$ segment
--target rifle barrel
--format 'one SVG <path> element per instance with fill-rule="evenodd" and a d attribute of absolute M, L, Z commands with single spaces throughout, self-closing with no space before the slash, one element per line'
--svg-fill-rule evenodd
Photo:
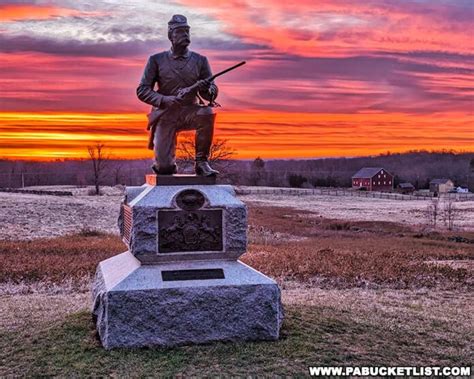
<path fill-rule="evenodd" d="M 211 77 L 211 80 L 213 80 L 219 76 L 220 76 L 243 65 L 247 62 L 245 61 L 243 61 L 239 63 L 220 72 L 216 74 Z"/>

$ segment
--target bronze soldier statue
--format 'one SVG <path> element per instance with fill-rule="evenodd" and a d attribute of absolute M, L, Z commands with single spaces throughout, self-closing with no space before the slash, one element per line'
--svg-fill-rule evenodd
<path fill-rule="evenodd" d="M 154 150 L 155 162 L 152 168 L 159 175 L 171 175 L 177 172 L 176 160 L 175 156 L 177 133 L 184 130 L 196 130 L 195 143 L 196 148 L 195 157 L 195 171 L 197 175 L 208 176 L 216 176 L 219 172 L 210 167 L 208 161 L 213 135 L 215 119 L 214 100 L 217 96 L 218 90 L 212 79 L 212 74 L 207 58 L 188 49 L 190 42 L 190 27 L 185 16 L 175 14 L 168 23 L 168 37 L 172 45 L 170 50 L 158 53 L 149 57 L 141 80 L 137 90 L 137 95 L 140 100 L 153 106 L 152 111 L 149 115 L 149 128 L 151 132 L 149 147 Z M 209 105 L 204 105 L 203 99 L 209 101 Z M 158 87 L 155 92 L 155 83 Z"/>

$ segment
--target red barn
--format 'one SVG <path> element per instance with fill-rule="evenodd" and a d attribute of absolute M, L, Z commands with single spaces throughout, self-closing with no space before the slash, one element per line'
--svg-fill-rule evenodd
<path fill-rule="evenodd" d="M 364 188 L 369 191 L 376 191 L 389 192 L 393 190 L 393 175 L 389 173 L 389 172 L 382 168 L 365 167 L 359 170 L 352 178 L 352 188 L 357 189 Z"/>

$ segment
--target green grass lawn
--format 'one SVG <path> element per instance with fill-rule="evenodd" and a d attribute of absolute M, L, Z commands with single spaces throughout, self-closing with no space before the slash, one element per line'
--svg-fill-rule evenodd
<path fill-rule="evenodd" d="M 275 342 L 258 342 L 218 343 L 196 346 L 186 346 L 170 349 L 120 349 L 106 352 L 96 340 L 90 313 L 86 311 L 67 316 L 64 320 L 8 332 L 2 331 L 0 335 L 0 377 L 9 375 L 30 377 L 45 376 L 116 376 L 125 377 L 165 376 L 268 375 L 307 375 L 307 365 L 461 365 L 472 364 L 473 337 L 445 322 L 416 321 L 389 325 L 394 321 L 375 317 L 364 319 L 349 312 L 339 310 L 332 307 L 298 306 L 285 306 L 286 316 L 280 340 Z M 450 331 L 451 337 L 445 334 L 446 329 Z"/>

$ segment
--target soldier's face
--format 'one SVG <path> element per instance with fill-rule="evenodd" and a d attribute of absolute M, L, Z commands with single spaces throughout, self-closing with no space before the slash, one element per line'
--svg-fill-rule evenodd
<path fill-rule="evenodd" d="M 173 30 L 171 34 L 171 41 L 173 45 L 187 47 L 190 43 L 190 29 L 185 27 L 181 27 Z"/>

